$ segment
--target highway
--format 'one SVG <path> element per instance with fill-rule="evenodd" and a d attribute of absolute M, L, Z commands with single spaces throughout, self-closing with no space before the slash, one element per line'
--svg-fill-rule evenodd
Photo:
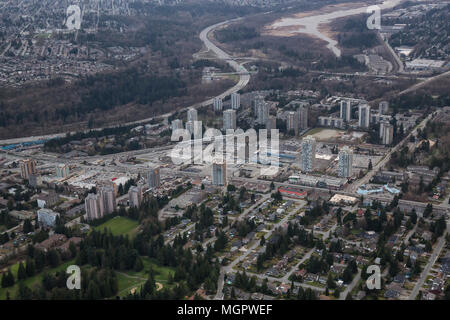
<path fill-rule="evenodd" d="M 416 90 L 436 80 L 450 76 L 450 71 L 448 71 L 446 72 L 433 77 L 431 77 L 422 82 L 416 84 L 400 92 L 398 95 L 402 95 Z"/>
<path fill-rule="evenodd" d="M 379 40 L 383 43 L 384 46 L 387 50 L 392 56 L 397 66 L 397 68 L 393 70 L 397 70 L 398 73 L 400 73 L 404 72 L 404 68 L 403 63 L 399 57 L 395 52 L 390 45 L 387 40 L 385 41 L 381 36 L 380 32 L 377 32 L 377 36 Z"/>
<path fill-rule="evenodd" d="M 208 27 L 203 30 L 200 34 L 200 38 L 208 50 L 213 52 L 219 60 L 223 60 L 227 62 L 240 76 L 239 82 L 234 86 L 217 97 L 222 98 L 222 99 L 231 94 L 237 92 L 245 87 L 248 83 L 250 79 L 250 74 L 246 68 L 242 65 L 238 63 L 228 54 L 224 51 L 218 47 L 209 39 L 210 35 L 213 31 L 219 27 L 223 26 L 236 21 L 242 20 L 242 18 L 237 18 L 218 23 Z M 209 105 L 213 103 L 213 99 L 209 99 L 198 106 L 205 106 Z"/>

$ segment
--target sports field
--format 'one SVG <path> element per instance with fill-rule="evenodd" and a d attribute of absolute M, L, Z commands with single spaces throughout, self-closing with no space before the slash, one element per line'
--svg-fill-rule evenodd
<path fill-rule="evenodd" d="M 124 217 L 117 216 L 100 225 L 94 228 L 96 229 L 94 230 L 103 231 L 105 228 L 109 230 L 114 234 L 112 235 L 129 235 L 131 238 L 135 233 L 139 224 L 137 221 Z"/>

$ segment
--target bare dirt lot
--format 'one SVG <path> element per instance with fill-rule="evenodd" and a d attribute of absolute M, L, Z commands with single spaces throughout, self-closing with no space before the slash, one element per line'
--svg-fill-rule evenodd
<path fill-rule="evenodd" d="M 336 139 L 340 137 L 344 132 L 345 131 L 330 129 L 317 128 L 317 129 L 318 130 L 314 129 L 307 133 L 307 135 L 312 135 L 316 140 L 323 141 L 328 141 Z"/>
<path fill-rule="evenodd" d="M 284 37 L 289 37 L 294 35 L 306 26 L 302 24 L 301 19 L 307 17 L 326 14 L 341 10 L 348 10 L 357 8 L 368 5 L 368 3 L 362 2 L 355 2 L 353 3 L 346 3 L 334 5 L 329 5 L 317 10 L 310 11 L 297 13 L 287 17 L 279 19 L 270 24 L 265 26 L 263 34 Z M 299 21 L 298 25 L 290 26 L 276 26 L 281 23 L 282 23 L 283 19 L 298 19 Z"/>

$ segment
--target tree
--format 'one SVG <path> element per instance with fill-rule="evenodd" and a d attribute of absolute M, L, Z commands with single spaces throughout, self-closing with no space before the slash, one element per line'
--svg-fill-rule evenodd
<path fill-rule="evenodd" d="M 264 261 L 264 256 L 261 254 L 259 254 L 257 258 L 257 261 L 256 266 L 258 271 L 262 270 Z"/>
<path fill-rule="evenodd" d="M 351 282 L 353 276 L 352 275 L 352 271 L 351 271 L 349 266 L 347 266 L 347 269 L 346 267 L 343 273 L 343 280 L 345 284 L 346 282 L 346 284 Z"/>
<path fill-rule="evenodd" d="M 3 288 L 9 287 L 13 286 L 15 282 L 14 277 L 11 271 L 11 269 L 8 269 L 8 272 L 3 274 L 2 281 L 1 285 L 2 285 Z"/>
<path fill-rule="evenodd" d="M 271 194 L 271 197 L 277 202 L 281 202 L 282 200 L 283 199 L 280 191 L 278 191 L 276 192 Z"/>
<path fill-rule="evenodd" d="M 222 251 L 226 246 L 228 240 L 226 236 L 225 232 L 220 232 L 214 245 L 214 250 L 217 251 Z"/>
<path fill-rule="evenodd" d="M 19 288 L 17 294 L 17 299 L 22 300 L 31 300 L 32 298 L 32 293 L 31 289 L 26 286 L 23 282 L 20 282 L 19 284 Z"/>
<path fill-rule="evenodd" d="M 2 288 L 5 288 L 9 286 L 8 284 L 8 280 L 7 275 L 6 273 L 3 273 L 1 283 Z"/>
<path fill-rule="evenodd" d="M 450 285 L 447 285 L 447 286 L 444 291 L 444 294 L 445 300 L 450 300 Z"/>
<path fill-rule="evenodd" d="M 61 262 L 61 258 L 59 252 L 55 250 L 50 250 L 48 253 L 48 260 L 51 267 L 57 267 Z"/>
<path fill-rule="evenodd" d="M 260 246 L 264 246 L 265 244 L 265 238 L 263 234 L 260 241 Z"/>
<path fill-rule="evenodd" d="M 432 213 L 433 209 L 433 205 L 430 203 L 428 203 L 424 211 L 423 216 L 426 218 Z"/>
<path fill-rule="evenodd" d="M 134 271 L 138 272 L 143 270 L 144 266 L 141 258 L 139 257 L 138 257 L 135 262 L 134 269 Z"/>
<path fill-rule="evenodd" d="M 411 218 L 410 216 L 411 223 L 415 225 L 417 223 L 417 219 L 418 217 L 416 212 L 414 208 L 411 213 Z"/>
<path fill-rule="evenodd" d="M 35 265 L 34 260 L 28 257 L 26 261 L 26 273 L 28 277 L 34 276 L 35 272 Z"/>
<path fill-rule="evenodd" d="M 69 245 L 69 251 L 71 252 L 71 256 L 74 257 L 76 256 L 77 250 L 75 244 L 71 241 Z"/>
<path fill-rule="evenodd" d="M 327 287 L 332 289 L 336 288 L 336 284 L 331 274 L 328 275 L 327 283 Z"/>
<path fill-rule="evenodd" d="M 209 277 L 210 278 L 207 278 L 204 284 L 204 287 L 207 293 L 210 294 L 216 291 L 216 285 L 214 281 Z"/>
<path fill-rule="evenodd" d="M 25 219 L 24 221 L 23 228 L 23 233 L 27 234 L 33 231 L 34 231 L 33 225 L 32 225 L 30 220 L 29 219 Z"/>
<path fill-rule="evenodd" d="M 97 300 L 101 298 L 100 290 L 96 282 L 94 281 L 90 281 L 88 287 L 87 293 L 86 294 L 87 299 L 92 300 Z"/>
<path fill-rule="evenodd" d="M 154 293 L 156 285 L 156 283 L 153 277 L 153 272 L 154 271 L 150 270 L 148 278 L 144 285 L 144 286 L 142 291 L 146 294 L 152 295 Z"/>
<path fill-rule="evenodd" d="M 228 216 L 225 216 L 222 221 L 222 227 L 224 227 L 228 226 Z"/>
<path fill-rule="evenodd" d="M 339 225 L 342 225 L 342 208 L 339 207 L 337 211 L 336 212 L 336 218 Z"/>
<path fill-rule="evenodd" d="M 372 162 L 370 158 L 369 160 L 368 169 L 368 171 L 371 171 L 373 168 Z"/>
<path fill-rule="evenodd" d="M 340 292 L 339 288 L 336 288 L 334 291 L 333 295 L 335 298 L 339 298 L 340 296 Z"/>
<path fill-rule="evenodd" d="M 264 279 L 262 282 L 260 291 L 264 294 L 267 294 L 268 292 L 268 280 L 269 279 L 265 278 Z"/>
<path fill-rule="evenodd" d="M 406 224 L 406 228 L 407 230 L 411 230 L 413 227 L 413 223 L 412 225 L 411 219 L 408 219 L 407 223 Z"/>
<path fill-rule="evenodd" d="M 26 278 L 27 278 L 27 274 L 24 266 L 22 262 L 20 262 L 18 270 L 18 275 L 17 273 L 18 280 L 22 280 Z"/>
<path fill-rule="evenodd" d="M 413 274 L 418 275 L 421 273 L 421 269 L 420 265 L 418 261 L 417 260 L 414 264 L 413 270 Z"/>

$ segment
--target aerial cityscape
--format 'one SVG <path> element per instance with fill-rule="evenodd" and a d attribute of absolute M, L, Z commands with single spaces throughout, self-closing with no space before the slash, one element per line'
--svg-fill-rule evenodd
<path fill-rule="evenodd" d="M 229 301 L 344 300 L 450 300 L 450 1 L 434 0 L 0 0 L 0 300 L 225 300 Z M 177 314 L 200 315 L 202 311 L 184 309 Z M 205 309 L 205 318 L 215 311 Z"/>

